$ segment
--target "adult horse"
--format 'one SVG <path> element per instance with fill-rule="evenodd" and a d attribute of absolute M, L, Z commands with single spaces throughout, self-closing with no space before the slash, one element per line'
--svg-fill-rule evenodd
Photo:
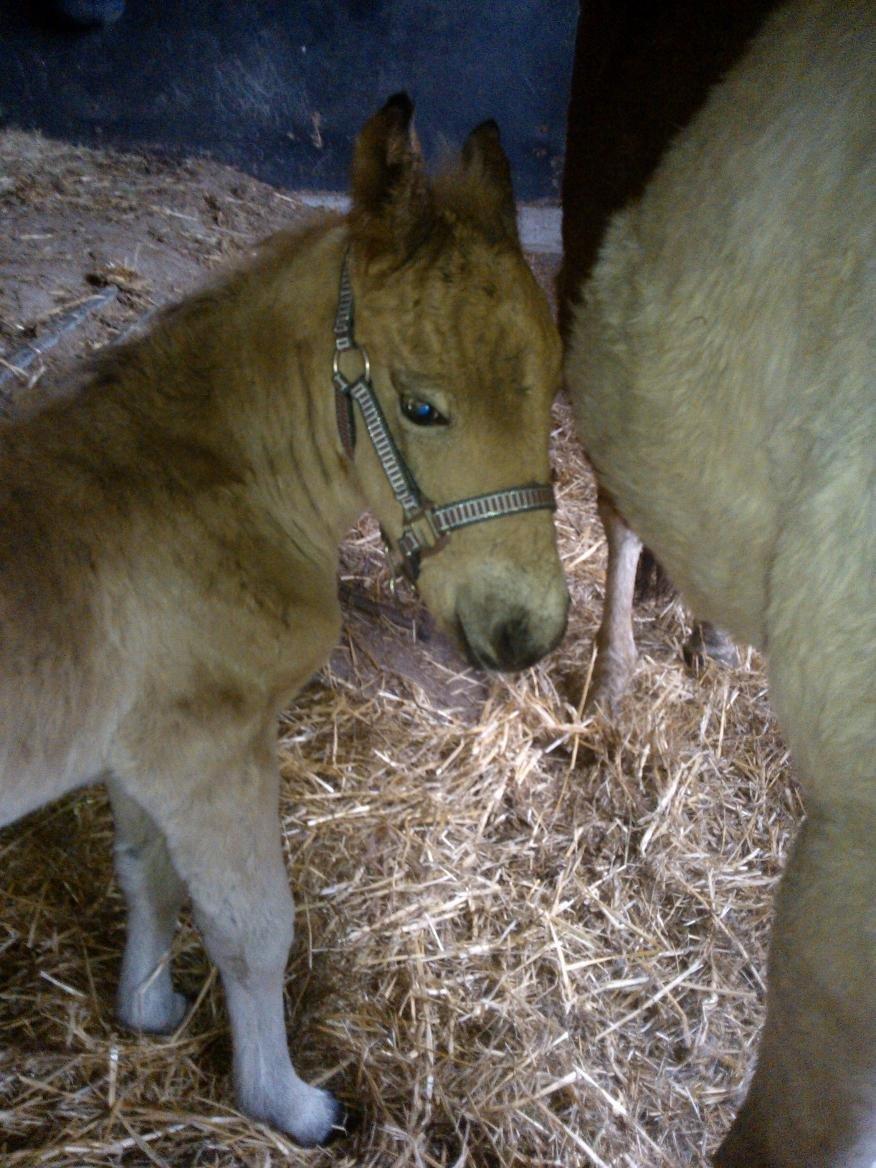
<path fill-rule="evenodd" d="M 342 1113 L 331 1093 L 302 1083 L 290 1062 L 283 1016 L 283 972 L 292 934 L 292 905 L 284 868 L 277 812 L 276 713 L 329 655 L 340 626 L 336 579 L 338 541 L 364 507 L 370 506 L 437 619 L 488 669 L 522 669 L 550 650 L 564 630 L 568 596 L 555 546 L 548 458 L 551 402 L 560 378 L 560 346 L 547 306 L 520 252 L 508 166 L 493 122 L 471 133 L 458 166 L 432 183 L 425 176 L 411 128 L 412 104 L 398 94 L 366 125 L 355 147 L 351 214 L 272 239 L 245 267 L 165 313 L 147 335 L 107 353 L 77 388 L 0 430 L 0 721 L 0 816 L 5 823 L 84 783 L 107 781 L 116 821 L 116 860 L 130 915 L 117 1004 L 123 1022 L 158 1033 L 176 1028 L 185 1010 L 166 959 L 184 889 L 224 982 L 233 1036 L 234 1077 L 240 1107 L 310 1145 L 326 1140 Z"/>
<path fill-rule="evenodd" d="M 640 201 L 615 218 L 574 322 L 566 370 L 581 435 L 603 490 L 632 529 L 650 546 L 699 614 L 768 653 L 771 694 L 804 788 L 807 814 L 779 892 L 769 965 L 766 1023 L 748 1096 L 716 1159 L 725 1168 L 869 1168 L 876 1162 L 876 784 L 873 780 L 874 712 L 874 400 L 874 250 L 876 18 L 868 0 L 804 0 L 778 12 L 665 158 Z"/>

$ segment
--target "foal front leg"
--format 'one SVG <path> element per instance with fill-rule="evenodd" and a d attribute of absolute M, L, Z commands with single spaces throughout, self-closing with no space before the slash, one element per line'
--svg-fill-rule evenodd
<path fill-rule="evenodd" d="M 187 999 L 173 990 L 169 956 L 179 910 L 184 894 L 184 887 L 172 864 L 163 835 L 151 817 L 113 780 L 107 782 L 116 827 L 114 852 L 117 877 L 125 895 L 128 911 L 127 936 L 117 997 L 117 1013 L 123 1024 L 135 1030 L 169 1034 L 180 1024 L 187 1007 Z"/>
<path fill-rule="evenodd" d="M 183 799 L 171 796 L 165 803 L 160 792 L 153 793 L 150 809 L 165 831 L 173 861 L 189 888 L 196 920 L 211 958 L 219 968 L 225 990 L 232 1032 L 234 1081 L 240 1110 L 285 1131 L 305 1147 L 324 1143 L 343 1123 L 344 1108 L 329 1092 L 306 1084 L 296 1074 L 289 1055 L 284 1019 L 283 992 L 285 966 L 293 936 L 293 905 L 283 860 L 278 815 L 278 773 L 273 747 L 274 721 L 258 738 L 257 744 L 231 766 L 200 772 Z"/>

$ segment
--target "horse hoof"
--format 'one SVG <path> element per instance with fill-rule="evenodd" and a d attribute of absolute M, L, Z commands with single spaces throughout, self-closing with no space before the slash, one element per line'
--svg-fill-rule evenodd
<path fill-rule="evenodd" d="M 685 642 L 682 648 L 683 659 L 686 666 L 696 677 L 702 674 L 709 660 L 715 661 L 729 668 L 737 668 L 740 663 L 740 656 L 737 647 L 721 630 L 713 627 L 696 624 L 690 636 Z"/>

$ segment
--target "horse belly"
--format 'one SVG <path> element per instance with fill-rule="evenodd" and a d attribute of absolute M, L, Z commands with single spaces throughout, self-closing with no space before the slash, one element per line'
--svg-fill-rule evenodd
<path fill-rule="evenodd" d="M 813 2 L 788 11 L 724 85 L 716 90 L 700 115 L 670 149 L 641 201 L 614 219 L 574 322 L 566 368 L 580 433 L 600 481 L 622 515 L 652 549 L 698 613 L 750 643 L 766 648 L 776 549 L 791 514 L 844 457 L 849 433 L 866 415 L 873 356 L 871 347 L 872 275 L 866 276 L 873 245 L 872 90 L 868 79 L 874 32 L 865 6 L 852 3 L 845 12 Z"/>
<path fill-rule="evenodd" d="M 672 338 L 658 328 L 648 333 L 636 317 L 618 333 L 607 329 L 601 311 L 580 315 L 566 370 L 578 427 L 602 488 L 609 494 L 626 521 L 655 553 L 698 617 L 728 629 L 738 640 L 763 646 L 768 569 L 776 527 L 776 496 L 770 485 L 770 467 L 755 408 L 738 418 L 738 376 L 713 360 L 713 347 L 702 320 L 683 325 Z M 670 329 L 675 307 L 654 290 L 650 312 Z M 632 267 L 616 270 L 617 279 L 635 283 L 638 274 Z"/>

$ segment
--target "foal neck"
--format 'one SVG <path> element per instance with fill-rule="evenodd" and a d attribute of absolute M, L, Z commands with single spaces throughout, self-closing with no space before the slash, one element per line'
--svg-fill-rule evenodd
<path fill-rule="evenodd" d="M 251 505 L 270 518 L 319 559 L 334 563 L 339 541 L 364 507 L 355 476 L 338 438 L 332 381 L 333 325 L 342 258 L 347 245 L 344 225 L 330 222 L 299 232 L 282 233 L 262 245 L 255 258 L 214 285 L 185 300 L 162 317 L 149 335 L 119 354 L 113 373 L 129 384 L 123 392 L 131 402 L 139 396 L 138 414 L 149 417 L 149 425 L 216 453 L 228 464 Z"/>

